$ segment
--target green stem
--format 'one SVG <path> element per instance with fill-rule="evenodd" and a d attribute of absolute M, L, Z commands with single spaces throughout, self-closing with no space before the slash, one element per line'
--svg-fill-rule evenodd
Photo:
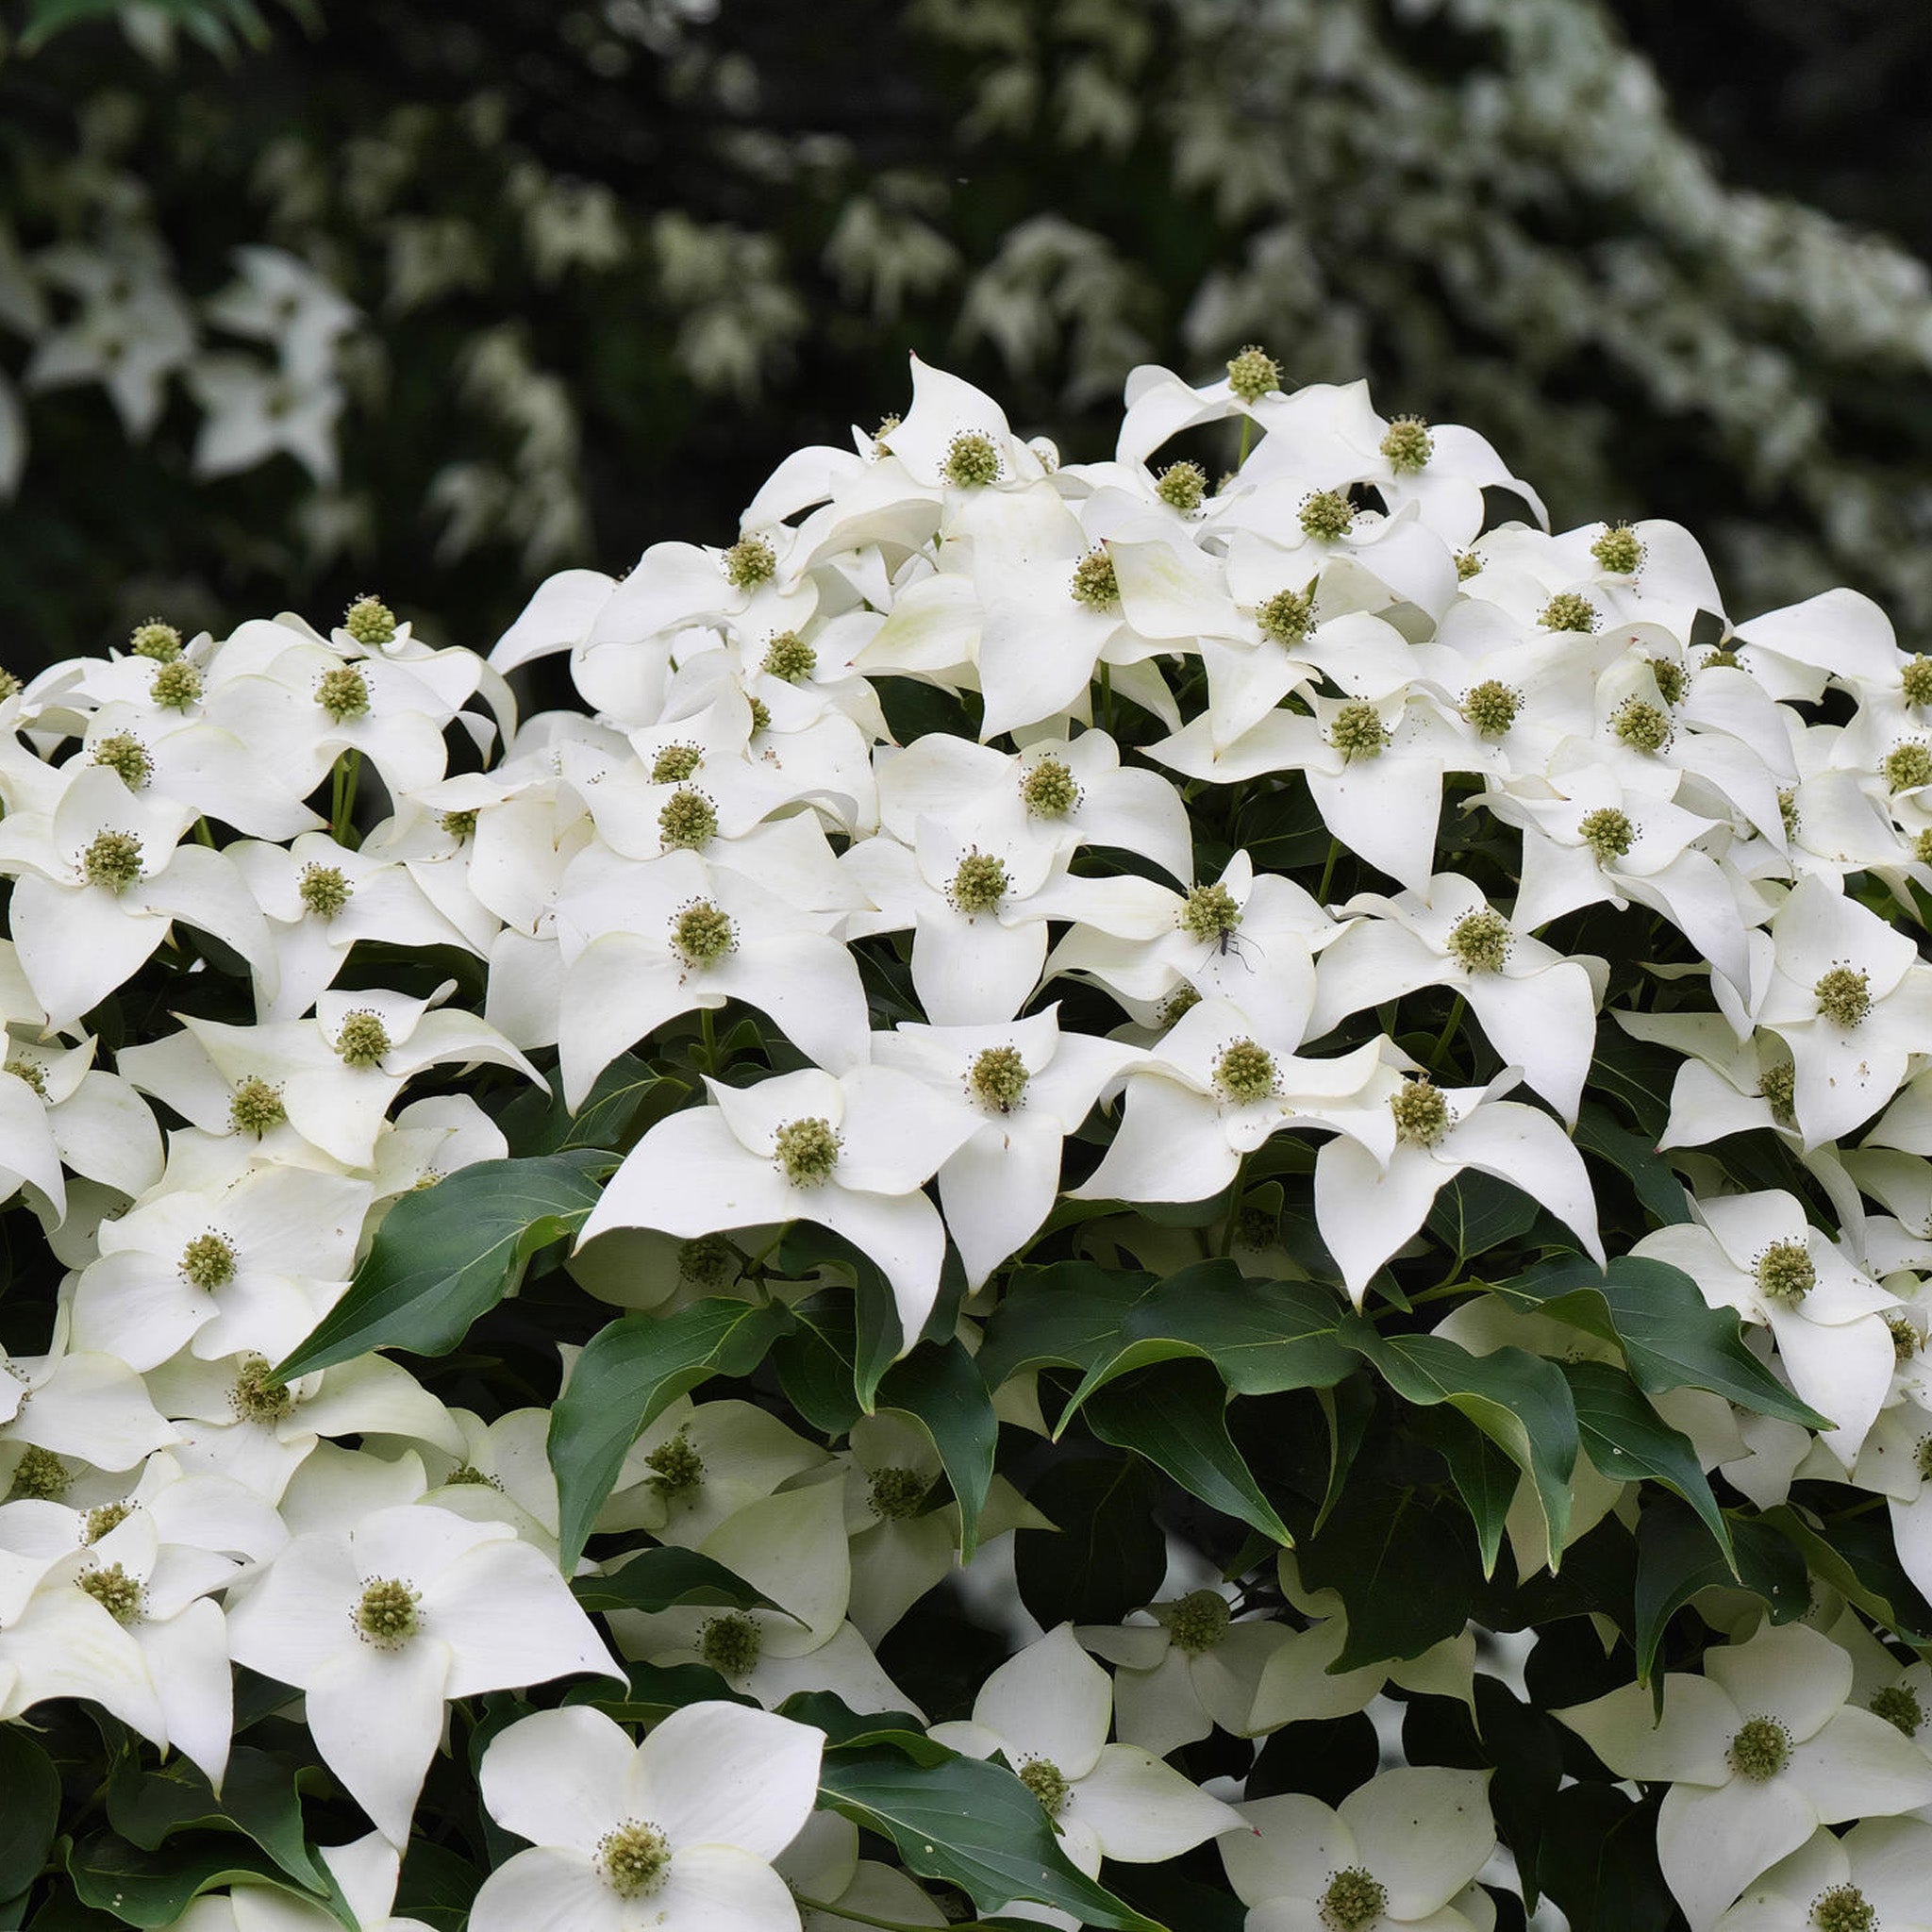
<path fill-rule="evenodd" d="M 1335 867 L 1341 851 L 1341 845 L 1340 840 L 1332 837 L 1316 897 L 1317 902 L 1325 906 Z"/>
<path fill-rule="evenodd" d="M 1253 418 L 1243 413 L 1241 420 L 1241 428 L 1236 467 L 1238 471 L 1244 463 L 1249 450 L 1253 425 Z"/>
<path fill-rule="evenodd" d="M 1114 711 L 1109 665 L 1104 661 L 1099 664 L 1099 675 L 1103 703 L 1103 728 L 1108 737 L 1114 736 Z"/>
<path fill-rule="evenodd" d="M 1436 1071 L 1441 1071 L 1444 1057 L 1465 1012 L 1465 998 L 1459 991 L 1454 998 L 1450 1012 L 1430 1054 L 1430 1067 Z"/>
<path fill-rule="evenodd" d="M 718 1072 L 713 1009 L 708 1006 L 700 1008 L 703 1048 L 705 1059 L 705 1071 L 715 1076 Z"/>
<path fill-rule="evenodd" d="M 354 850 L 357 843 L 353 824 L 353 813 L 361 759 L 359 751 L 350 749 L 338 758 L 332 775 L 331 803 L 331 835 L 337 843 Z"/>
<path fill-rule="evenodd" d="M 1247 1158 L 1245 1155 L 1241 1158 L 1233 1182 L 1229 1211 L 1224 1225 L 1216 1252 L 1218 1257 L 1224 1258 L 1231 1255 L 1241 1211 L 1242 1181 Z"/>
<path fill-rule="evenodd" d="M 215 842 L 210 829 L 205 817 L 197 817 L 193 829 L 193 836 L 199 843 L 212 849 Z"/>

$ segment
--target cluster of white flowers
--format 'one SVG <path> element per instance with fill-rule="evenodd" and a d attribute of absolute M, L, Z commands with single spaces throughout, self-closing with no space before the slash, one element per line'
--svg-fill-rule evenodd
<path fill-rule="evenodd" d="M 475 1901 L 475 1926 L 787 1925 L 803 1909 L 937 1924 L 935 1900 L 814 1803 L 825 1737 L 775 1707 L 805 1692 L 924 1721 L 878 1653 L 962 1555 L 946 1444 L 906 1409 L 790 1427 L 770 1388 L 656 1407 L 615 1475 L 580 1584 L 661 1548 L 746 1589 L 591 1614 L 573 1591 L 544 1406 L 474 1413 L 379 1353 L 284 1378 L 276 1371 L 339 1303 L 394 1203 L 508 1150 L 501 1102 L 525 1091 L 583 1108 L 625 1053 L 675 1054 L 708 1091 L 647 1125 L 581 1224 L 575 1282 L 650 1325 L 703 1304 L 796 1305 L 832 1276 L 766 1265 L 794 1222 L 843 1235 L 885 1277 L 902 1357 L 924 1336 L 980 1351 L 1020 1257 L 1069 1226 L 1081 1253 L 1174 1272 L 1214 1247 L 1254 1283 L 1332 1284 L 1336 1333 L 1412 1307 L 1394 1277 L 1447 1188 L 1490 1175 L 1540 1209 L 1533 1247 L 1609 1260 L 1577 1126 L 1604 1041 L 1636 1037 L 1674 1065 L 1660 1224 L 1615 1257 L 1677 1269 L 1825 1425 L 1761 1416 L 1693 1376 L 1661 1385 L 1640 1465 L 1605 1423 L 1538 1506 L 1538 1457 L 1506 1528 L 1524 1577 L 1611 1516 L 1634 1524 L 1641 1475 L 1716 1474 L 1764 1513 L 1835 1483 L 1889 1508 L 1904 1574 L 1931 1595 L 1932 974 L 1909 931 L 1932 889 L 1932 659 L 1902 653 L 1877 608 L 1844 591 L 1733 625 L 1695 541 L 1668 522 L 1546 531 L 1495 513 L 1539 500 L 1474 431 L 1374 414 L 1363 385 L 1286 392 L 1254 349 L 1209 386 L 1138 370 L 1113 460 L 1064 464 L 976 390 L 917 361 L 907 416 L 780 465 L 726 548 L 655 544 L 623 580 L 574 570 L 546 581 L 491 657 L 430 648 L 368 596 L 326 637 L 288 614 L 188 641 L 158 620 L 111 658 L 62 662 L 0 699 L 0 870 L 13 882 L 1 968 L 0 1177 L 45 1234 L 49 1324 L 0 1391 L 0 1718 L 82 1696 L 221 1786 L 236 1721 L 231 1665 L 285 1685 L 325 1767 L 380 1836 L 341 1851 L 381 1924 L 452 1703 L 578 1676 L 568 1701 L 475 1739 L 482 1805 L 516 1839 Z M 1256 1932 L 1490 1926 L 1504 1884 L 1483 1773 L 1421 1762 L 1374 1774 L 1341 1803 L 1191 1777 L 1165 1759 L 1218 1731 L 1238 1741 L 1379 1706 L 1385 1689 L 1475 1703 L 1473 1632 L 1340 1671 L 1352 1616 L 1271 1541 L 1227 1568 L 1110 1624 L 1008 1623 L 1022 1646 L 930 1740 L 1017 1772 L 1078 1872 L 1181 1858 L 1214 1840 Z M 1788 1627 L 1733 1589 L 1697 1600 L 1726 1642 L 1653 1689 L 1633 1684 L 1562 1715 L 1618 1777 L 1662 1784 L 1661 1869 L 1692 1928 L 1906 1924 L 1932 1876 L 1932 1691 L 1855 1577 Z M 1621 1363 L 1618 1341 L 1454 1274 L 1452 1312 L 1393 1340 L 1496 1358 Z M 1211 805 L 1296 825 L 1313 891 L 1201 831 Z M 630 1675 L 702 1665 L 715 1690 L 634 1742 L 596 1702 L 634 1717 Z M 1052 1523 L 989 1462 L 974 1574 Z M 585 707 L 518 719 L 506 675 L 560 654 Z M 1761 1133 L 1810 1195 L 1739 1185 L 1711 1143 Z M 990 1391 L 1001 1424 L 1043 1447 L 1040 1355 Z M 1233 423 L 1243 459 L 1221 478 L 1161 445 Z M 888 726 L 909 695 L 977 721 L 977 734 Z M 1391 1015 L 1418 993 L 1457 1003 L 1435 1049 Z M 1537 935 L 1627 935 L 1619 963 Z M 1276 1182 L 1301 1190 L 1309 1238 L 1290 1242 Z M 1198 1238 L 1166 1204 L 1220 1203 Z"/>

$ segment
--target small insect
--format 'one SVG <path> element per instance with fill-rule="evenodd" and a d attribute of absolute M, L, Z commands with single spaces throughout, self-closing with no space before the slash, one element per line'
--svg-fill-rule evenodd
<path fill-rule="evenodd" d="M 1242 939 L 1233 927 L 1222 930 L 1210 942 L 1196 971 L 1204 969 L 1217 958 L 1233 958 L 1242 964 L 1251 974 L 1257 969 L 1248 956 L 1251 951 L 1258 954 L 1260 949 L 1257 941 Z"/>

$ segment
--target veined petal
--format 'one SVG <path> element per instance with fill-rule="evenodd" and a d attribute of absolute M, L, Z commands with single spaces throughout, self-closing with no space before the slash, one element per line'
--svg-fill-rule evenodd
<path fill-rule="evenodd" d="M 625 1822 L 627 1778 L 638 1751 L 623 1729 L 606 1714 L 587 1706 L 568 1706 L 533 1714 L 498 1733 L 483 1754 L 478 1774 L 484 1805 L 499 1826 L 533 1843 L 591 1853 L 604 1836 Z"/>
<path fill-rule="evenodd" d="M 749 1152 L 733 1134 L 718 1108 L 689 1108 L 656 1124 L 625 1159 L 596 1203 L 580 1235 L 579 1247 L 610 1227 L 650 1227 L 682 1238 L 759 1224 L 782 1224 L 809 1215 L 813 1191 L 793 1187 L 770 1158 Z"/>
<path fill-rule="evenodd" d="M 325 1761 L 386 1838 L 398 1846 L 407 1842 L 416 1799 L 442 1733 L 444 1691 L 451 1658 L 447 1646 L 428 1634 L 418 1634 L 392 1649 L 350 1641 L 316 1672 L 307 1689 L 305 1708 L 309 1731 Z"/>
<path fill-rule="evenodd" d="M 730 1846 L 766 1862 L 776 1857 L 803 1827 L 816 1802 L 824 1732 L 788 1719 L 742 1706 L 710 1702 L 675 1710 L 652 1732 L 638 1752 L 631 1795 L 682 1856 L 687 1846 Z"/>
<path fill-rule="evenodd" d="M 1385 1168 L 1369 1150 L 1343 1135 L 1325 1142 L 1316 1158 L 1315 1202 L 1318 1227 L 1357 1307 L 1375 1271 L 1422 1227 L 1438 1191 L 1451 1176 L 1451 1169 L 1420 1148 L 1397 1145 Z"/>

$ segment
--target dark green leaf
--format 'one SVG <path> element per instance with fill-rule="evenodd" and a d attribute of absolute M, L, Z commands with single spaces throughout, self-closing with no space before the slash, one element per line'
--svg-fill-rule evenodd
<path fill-rule="evenodd" d="M 908 1347 L 890 1280 L 873 1259 L 843 1236 L 808 1221 L 798 1221 L 787 1230 L 778 1252 L 778 1263 L 787 1274 L 801 1277 L 825 1272 L 852 1283 L 855 1313 L 854 1391 L 861 1411 L 870 1413 L 875 1404 L 879 1381 Z"/>
<path fill-rule="evenodd" d="M 1470 1168 L 1457 1174 L 1438 1193 L 1425 1224 L 1455 1256 L 1459 1265 L 1524 1234 L 1536 1220 L 1541 1208 L 1535 1200 L 1498 1177 Z"/>
<path fill-rule="evenodd" d="M 691 1091 L 685 1083 L 658 1074 L 634 1053 L 625 1053 L 604 1069 L 575 1113 L 569 1111 L 561 1097 L 560 1073 L 550 1074 L 548 1093 L 526 1087 L 497 1117 L 514 1156 L 540 1156 L 579 1148 L 626 1150 L 637 1128 L 638 1117 L 648 1100 L 652 1116 L 669 1110 Z"/>
<path fill-rule="evenodd" d="M 1051 1463 L 1029 1491 L 1028 1501 L 1060 1528 L 1051 1531 L 1022 1528 L 1015 1535 L 1015 1567 L 1022 1603 L 1044 1628 L 1062 1623 L 1117 1623 L 1157 1595 L 1167 1567 L 1165 1536 L 1153 1517 L 1154 1485 L 1143 1466 L 1130 1456 L 1107 1456 Z"/>
<path fill-rule="evenodd" d="M 1737 1569 L 1695 1514 L 1678 1504 L 1660 1498 L 1645 1507 L 1637 1533 L 1636 1646 L 1639 1681 L 1651 1682 L 1657 1649 L 1670 1618 L 1702 1589 L 1713 1586 L 1741 1587 L 1764 1598 L 1775 1624 L 1802 1614 L 1810 1605 L 1810 1590 L 1804 1561 L 1790 1542 L 1760 1519 L 1731 1517 L 1731 1545 Z"/>
<path fill-rule="evenodd" d="M 1211 1259 L 1160 1280 L 1077 1261 L 1021 1274 L 989 1324 L 987 1342 L 978 1358 L 989 1387 L 996 1390 L 1008 1376 L 1031 1368 L 1064 1364 L 1083 1371 L 1083 1379 L 1061 1420 L 1061 1427 L 1092 1392 L 1117 1375 L 1161 1361 L 1194 1357 L 1211 1361 L 1229 1389 L 1240 1394 L 1262 1394 L 1338 1383 L 1356 1367 L 1352 1354 L 1334 1340 L 1340 1307 L 1333 1291 L 1313 1283 L 1250 1281 L 1232 1261 Z"/>
<path fill-rule="evenodd" d="M 1788 1504 L 1766 1513 L 1765 1521 L 1790 1539 L 1815 1574 L 1861 1609 L 1918 1649 L 1932 1646 L 1932 1608 L 1903 1568 L 1896 1552 L 1890 1523 L 1883 1513 L 1840 1518 L 1816 1525 L 1802 1512 Z"/>
<path fill-rule="evenodd" d="M 1218 1374 L 1205 1362 L 1173 1362 L 1109 1382 L 1087 1404 L 1087 1424 L 1100 1440 L 1142 1455 L 1204 1502 L 1286 1546 L 1294 1540 L 1262 1492 L 1228 1433 L 1225 1419 L 1227 1396 Z"/>
<path fill-rule="evenodd" d="M 580 1605 L 593 1612 L 619 1609 L 657 1612 L 680 1605 L 722 1605 L 742 1609 L 778 1607 L 773 1601 L 717 1561 L 694 1550 L 667 1546 L 644 1551 L 608 1575 L 581 1575 L 573 1579 L 572 1590 Z"/>
<path fill-rule="evenodd" d="M 1661 1225 L 1684 1223 L 1690 1219 L 1684 1184 L 1651 1141 L 1618 1125 L 1600 1108 L 1588 1105 L 1583 1107 L 1572 1137 L 1578 1148 L 1608 1160 L 1627 1176 L 1641 1203 Z"/>
<path fill-rule="evenodd" d="M 1444 1403 L 1417 1420 L 1427 1424 L 1425 1436 L 1444 1457 L 1457 1489 L 1473 1519 L 1484 1577 L 1493 1575 L 1509 1510 L 1521 1475 L 1513 1460 L 1460 1412 Z"/>
<path fill-rule="evenodd" d="M 635 1437 L 673 1401 L 716 1374 L 745 1375 L 761 1360 L 774 1340 L 791 1326 L 790 1313 L 782 1307 L 709 1298 L 664 1318 L 631 1314 L 605 1326 L 586 1346 L 551 1414 L 547 1451 L 559 1489 L 561 1568 L 572 1572 Z"/>
<path fill-rule="evenodd" d="M 24 1893 L 42 1872 L 54 1840 L 60 1800 L 59 1776 L 51 1758 L 32 1733 L 17 1724 L 0 1724 L 0 1898 L 10 1899 Z"/>
<path fill-rule="evenodd" d="M 451 1850 L 419 1836 L 413 1837 L 403 1859 L 394 1907 L 397 1918 L 414 1918 L 431 1925 L 438 1932 L 460 1932 L 484 1874 Z"/>
<path fill-rule="evenodd" d="M 1331 1387 L 1315 1391 L 1328 1440 L 1328 1466 L 1324 1488 L 1313 1527 L 1318 1533 L 1339 1501 L 1376 1408 L 1375 1383 L 1365 1371 L 1359 1371 Z"/>
<path fill-rule="evenodd" d="M 263 1883 L 331 1909 L 345 1926 L 354 1927 L 355 1920 L 338 1897 L 334 1906 L 296 1887 L 266 1855 L 251 1843 L 233 1835 L 196 1835 L 173 1845 L 164 1858 L 108 1831 L 93 1833 L 68 1849 L 67 1868 L 80 1900 L 87 1906 L 108 1912 L 124 1923 L 145 1928 L 172 1925 L 200 1894 L 234 1883 Z"/>
<path fill-rule="evenodd" d="M 1457 1506 L 1438 1507 L 1418 1491 L 1354 1484 L 1320 1535 L 1303 1542 L 1297 1553 L 1301 1579 L 1311 1589 L 1334 1588 L 1341 1595 L 1348 1620 L 1346 1644 L 1330 1670 L 1342 1671 L 1387 1660 L 1417 1657 L 1439 1641 L 1460 1633 L 1468 1621 L 1479 1580 L 1474 1556 L 1457 1524 Z"/>
<path fill-rule="evenodd" d="M 920 1720 L 909 1712 L 855 1712 L 841 1697 L 830 1691 L 798 1691 L 786 1698 L 777 1707 L 780 1714 L 825 1732 L 827 1750 L 861 1750 L 884 1747 L 893 1749 L 923 1766 L 942 1763 L 953 1755 L 947 1747 L 932 1741 Z"/>
<path fill-rule="evenodd" d="M 933 1766 L 919 1765 L 895 1749 L 828 1753 L 822 1771 L 820 1804 L 891 1840 L 909 1872 L 960 1887 L 983 1914 L 1020 1898 L 1059 1907 L 1086 1925 L 1119 1932 L 1161 1932 L 1161 1928 L 1119 1901 L 1068 1861 L 1036 1797 L 1012 1773 L 990 1762 L 954 1756 Z"/>
<path fill-rule="evenodd" d="M 332 1888 L 326 1871 L 309 1855 L 292 1766 L 264 1751 L 243 1745 L 232 1749 L 219 1798 L 203 1773 L 189 1760 L 177 1757 L 160 1767 L 142 1770 L 135 1759 L 125 1759 L 116 1766 L 107 1792 L 108 1818 L 117 1833 L 143 1850 L 152 1851 L 177 1831 L 189 1828 L 232 1828 L 247 1835 L 299 1884 L 325 1895 Z"/>
<path fill-rule="evenodd" d="M 1650 1395 L 1684 1386 L 1707 1389 L 1746 1407 L 1810 1428 L 1828 1428 L 1829 1422 L 1793 1396 L 1744 1345 L 1736 1311 L 1708 1307 L 1692 1278 L 1674 1266 L 1643 1257 L 1613 1257 L 1606 1273 L 1583 1257 L 1571 1255 L 1495 1285 L 1495 1290 L 1518 1304 L 1558 1318 L 1623 1346 L 1633 1380 Z"/>
<path fill-rule="evenodd" d="M 1567 1534 L 1571 1483 L 1578 1443 L 1577 1420 L 1569 1387 L 1557 1364 L 1511 1346 L 1478 1356 L 1441 1336 L 1403 1334 L 1385 1337 L 1358 1319 L 1342 1331 L 1404 1399 L 1425 1407 L 1446 1402 L 1461 1412 L 1531 1476 L 1547 1524 L 1550 1566 L 1557 1569 Z"/>
<path fill-rule="evenodd" d="M 856 1391 L 856 1318 L 849 1293 L 820 1292 L 792 1307 L 796 1325 L 774 1343 L 771 1357 L 787 1397 L 809 1426 L 828 1436 L 843 1435 L 864 1412 Z"/>
<path fill-rule="evenodd" d="M 991 1481 L 999 1428 L 987 1385 L 972 1354 L 955 1338 L 940 1345 L 925 1343 L 891 1368 L 879 1385 L 879 1405 L 903 1411 L 919 1421 L 932 1436 L 959 1507 L 961 1526 L 960 1560 L 969 1560 L 976 1548 L 978 1522 Z"/>
<path fill-rule="evenodd" d="M 1730 1532 L 1690 1441 L 1660 1418 L 1628 1375 L 1608 1364 L 1580 1360 L 1561 1365 L 1574 1399 L 1581 1440 L 1598 1472 L 1615 1481 L 1655 1480 L 1673 1491 L 1692 1507 L 1727 1557 L 1731 1555 Z"/>
<path fill-rule="evenodd" d="M 1638 1927 L 1666 1928 L 1682 1923 L 1657 1863 L 1655 1802 L 1634 1803 L 1610 1785 L 1582 1782 L 1558 1791 L 1552 1804 L 1535 1858 L 1539 1885 L 1565 1914 L 1573 1932 L 1629 1932 Z"/>
<path fill-rule="evenodd" d="M 696 1702 L 723 1700 L 750 1705 L 757 1701 L 731 1690 L 722 1676 L 699 1662 L 664 1667 L 634 1662 L 627 1667 L 628 1688 L 616 1690 L 608 1678 L 583 1680 L 572 1685 L 561 1700 L 565 1705 L 589 1704 L 622 1723 L 655 1724 L 672 1711 Z"/>
<path fill-rule="evenodd" d="M 276 1371 L 284 1379 L 353 1359 L 376 1348 L 394 1347 L 427 1356 L 444 1355 L 459 1345 L 471 1325 L 515 1287 L 530 1256 L 582 1227 L 601 1191 L 601 1179 L 614 1164 L 611 1155 L 577 1149 L 522 1160 L 489 1161 L 463 1168 L 426 1191 L 406 1194 L 390 1209 L 343 1298 Z"/>

